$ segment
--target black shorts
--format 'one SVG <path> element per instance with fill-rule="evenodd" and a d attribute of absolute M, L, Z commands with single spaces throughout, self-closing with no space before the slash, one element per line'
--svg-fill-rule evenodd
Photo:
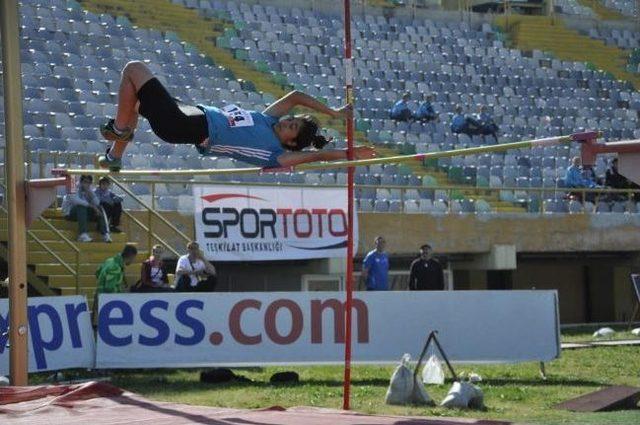
<path fill-rule="evenodd" d="M 139 89 L 137 94 L 140 104 L 139 113 L 148 120 L 152 129 L 157 136 L 166 142 L 174 144 L 199 144 L 208 137 L 208 126 L 205 114 L 200 108 L 179 103 L 173 98 L 157 78 L 152 78 Z"/>

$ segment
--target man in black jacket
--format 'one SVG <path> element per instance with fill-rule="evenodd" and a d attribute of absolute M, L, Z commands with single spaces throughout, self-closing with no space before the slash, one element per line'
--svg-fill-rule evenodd
<path fill-rule="evenodd" d="M 432 247 L 428 244 L 420 246 L 420 257 L 413 261 L 410 268 L 409 290 L 444 290 L 444 279 L 443 268 L 439 261 L 432 257 L 433 252 Z"/>

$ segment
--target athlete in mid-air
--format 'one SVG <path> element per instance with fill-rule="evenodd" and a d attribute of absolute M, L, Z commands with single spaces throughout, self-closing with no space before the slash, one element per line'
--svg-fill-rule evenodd
<path fill-rule="evenodd" d="M 336 118 L 347 116 L 350 110 L 348 106 L 332 109 L 310 96 L 298 91 L 293 91 L 276 101 L 261 112 L 245 110 L 234 105 L 228 105 L 222 108 L 201 105 L 193 106 L 183 104 L 175 100 L 144 63 L 135 60 L 125 64 L 119 89 L 116 117 L 101 125 L 100 130 L 104 138 L 114 142 L 99 159 L 100 166 L 118 172 L 122 165 L 121 159 L 127 145 L 133 138 L 139 115 L 145 117 L 156 135 L 165 142 L 176 144 L 193 144 L 202 155 L 226 156 L 262 167 L 287 167 L 308 162 L 346 159 L 346 150 L 339 149 L 321 150 L 330 141 L 319 133 L 318 121 L 310 115 L 286 115 L 296 106 L 303 106 Z M 355 159 L 373 158 L 376 154 L 373 148 L 360 146 L 354 149 Z M 316 150 L 302 151 L 310 146 Z"/>

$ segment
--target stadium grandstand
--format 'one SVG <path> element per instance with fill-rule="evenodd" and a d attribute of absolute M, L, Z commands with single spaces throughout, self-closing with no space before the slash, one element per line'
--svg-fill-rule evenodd
<path fill-rule="evenodd" d="M 514 2 L 507 11 L 486 7 L 504 2 L 469 2 L 461 12 L 457 1 L 354 1 L 353 38 L 356 142 L 376 147 L 380 156 L 436 152 L 484 146 L 494 142 L 488 137 L 451 133 L 449 122 L 458 104 L 471 113 L 484 104 L 499 126 L 498 143 L 560 136 L 588 130 L 600 130 L 604 141 L 639 139 L 640 75 L 630 59 L 640 58 L 637 2 L 630 0 L 557 0 L 550 9 L 546 2 Z M 300 90 L 336 108 L 345 103 L 341 6 L 327 1 L 117 0 L 35 0 L 20 2 L 20 39 L 23 91 L 25 151 L 29 178 L 48 178 L 56 168 L 93 168 L 106 147 L 98 126 L 115 114 L 120 71 L 131 60 L 143 60 L 173 95 L 185 103 L 240 107 L 260 110 L 290 90 Z M 380 164 L 356 168 L 355 175 L 359 233 L 356 269 L 378 233 L 387 237 L 394 289 L 406 289 L 408 266 L 422 243 L 428 240 L 446 263 L 453 289 L 558 289 L 562 323 L 628 320 L 632 310 L 627 275 L 639 265 L 640 198 L 601 189 L 590 196 L 572 196 L 563 179 L 573 157 L 581 155 L 579 143 L 396 164 Z M 94 300 L 96 267 L 128 241 L 137 243 L 142 260 L 156 241 L 166 242 L 175 261 L 188 239 L 195 238 L 193 184 L 248 184 L 334 186 L 347 183 L 346 170 L 200 176 L 194 179 L 115 177 L 114 191 L 124 198 L 123 234 L 113 234 L 113 243 L 76 243 L 76 224 L 65 220 L 59 208 L 49 208 L 29 232 L 29 281 L 32 294 L 83 294 Z M 326 276 L 327 288 L 335 288 L 334 277 L 342 273 L 343 262 L 333 259 L 295 261 L 218 263 L 220 291 L 300 291 L 307 276 Z M 162 143 L 143 118 L 122 162 L 125 170 L 239 168 L 248 165 L 227 157 L 201 157 L 193 146 Z M 389 111 L 403 93 L 411 93 L 410 109 L 415 110 L 424 96 L 431 95 L 439 120 L 402 122 L 389 118 Z M 336 148 L 347 147 L 340 120 L 323 120 Z M 597 180 L 603 181 L 613 154 L 598 156 L 593 169 Z M 127 269 L 127 280 L 135 283 L 140 273 L 140 263 Z M 4 111 L 0 109 L 0 142 L 4 148 Z M 7 221 L 3 212 L 0 234 L 7 241 Z M 6 258 L 7 248 L 3 241 L 0 251 Z M 60 187 L 58 205 L 65 192 Z"/>

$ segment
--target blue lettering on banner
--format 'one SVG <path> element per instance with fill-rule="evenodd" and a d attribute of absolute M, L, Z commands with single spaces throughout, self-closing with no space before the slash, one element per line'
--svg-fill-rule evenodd
<path fill-rule="evenodd" d="M 159 318 L 152 315 L 152 310 L 158 308 L 167 311 L 168 307 L 168 302 L 160 300 L 153 300 L 145 303 L 141 306 L 140 313 L 140 318 L 143 323 L 156 330 L 157 335 L 154 337 L 148 337 L 144 335 L 139 336 L 138 341 L 140 344 L 148 346 L 158 346 L 163 344 L 169 339 L 169 327 L 166 322 Z"/>
<path fill-rule="evenodd" d="M 74 367 L 93 367 L 95 363 L 95 347 L 85 297 L 75 296 L 65 297 L 30 297 L 27 309 L 29 372 L 60 369 Z M 10 341 L 9 335 L 5 334 L 11 324 L 8 300 L 0 300 L 0 357 L 2 361 L 0 365 L 0 374 L 9 373 L 7 357 L 10 351 L 7 346 Z"/>
<path fill-rule="evenodd" d="M 36 362 L 37 369 L 45 369 L 47 366 L 45 351 L 54 351 L 61 347 L 63 340 L 63 332 L 61 319 L 55 308 L 47 304 L 43 304 L 38 306 L 28 306 L 28 320 L 32 343 L 32 348 Z M 50 341 L 44 341 L 41 332 L 39 318 L 41 314 L 48 316 L 52 329 L 52 335 Z"/>
<path fill-rule="evenodd" d="M 175 343 L 180 345 L 189 346 L 198 344 L 204 339 L 205 333 L 205 328 L 203 323 L 188 314 L 188 310 L 191 308 L 198 309 L 203 312 L 204 304 L 201 300 L 186 300 L 179 304 L 176 309 L 176 318 L 178 322 L 192 330 L 194 334 L 190 337 L 186 337 L 176 334 L 175 339 Z"/>
<path fill-rule="evenodd" d="M 87 311 L 87 307 L 86 303 L 85 303 L 75 305 L 73 304 L 65 304 L 65 308 L 73 348 L 78 348 L 82 347 L 81 335 L 79 327 L 78 318 L 79 314 Z"/>
<path fill-rule="evenodd" d="M 109 345 L 117 347 L 129 345 L 132 341 L 132 337 L 130 334 L 125 337 L 117 337 L 111 333 L 110 326 L 131 325 L 133 324 L 133 312 L 130 306 L 124 301 L 115 300 L 107 303 L 100 309 L 98 323 L 98 332 L 101 339 Z M 122 316 L 118 317 L 111 317 L 111 312 L 116 309 L 120 310 Z"/>
<path fill-rule="evenodd" d="M 106 303 L 100 308 L 98 323 L 98 333 L 101 340 L 109 346 L 120 347 L 132 344 L 135 336 L 128 332 L 123 336 L 116 336 L 112 330 L 113 326 L 134 325 L 134 313 L 131 307 L 123 301 L 114 300 Z M 160 318 L 158 310 L 169 311 L 169 302 L 162 300 L 152 299 L 141 305 L 139 311 L 139 317 L 141 322 L 155 331 L 155 335 L 141 334 L 137 335 L 137 343 L 146 346 L 159 346 L 164 344 L 169 340 L 171 331 L 166 319 Z M 191 335 L 182 335 L 176 332 L 174 342 L 179 345 L 186 346 L 198 345 L 205 338 L 206 330 L 204 324 L 190 313 L 190 310 L 204 311 L 204 301 L 189 299 L 179 303 L 175 309 L 175 318 L 182 325 L 191 330 Z"/>

